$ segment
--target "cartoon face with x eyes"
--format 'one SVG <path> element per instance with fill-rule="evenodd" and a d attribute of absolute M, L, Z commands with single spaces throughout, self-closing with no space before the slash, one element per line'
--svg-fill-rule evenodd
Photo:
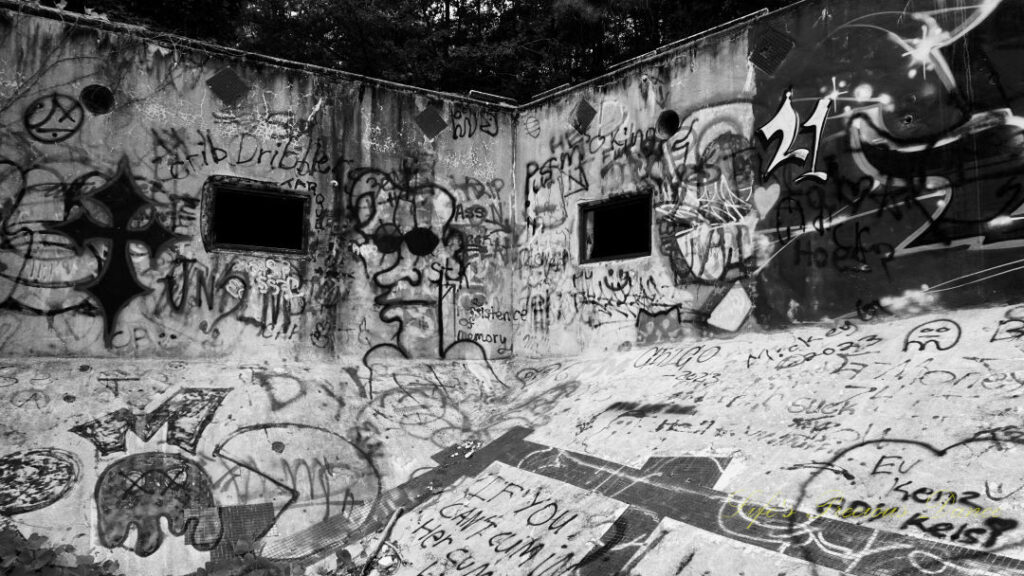
<path fill-rule="evenodd" d="M 389 175 L 378 170 L 362 170 L 352 175 L 351 210 L 362 242 L 357 249 L 378 292 L 374 302 L 381 307 L 380 318 L 386 322 L 398 322 L 400 348 L 405 352 L 415 351 L 417 356 L 439 354 L 436 344 L 440 337 L 437 317 L 445 287 L 457 283 L 462 276 L 464 265 L 464 243 L 461 233 L 448 227 L 455 213 L 456 200 L 450 192 L 432 183 L 401 185 Z"/>

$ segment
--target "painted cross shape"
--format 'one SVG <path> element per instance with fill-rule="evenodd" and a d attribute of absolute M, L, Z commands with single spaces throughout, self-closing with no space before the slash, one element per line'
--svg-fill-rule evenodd
<path fill-rule="evenodd" d="M 110 248 L 95 278 L 76 287 L 89 294 L 99 303 L 104 320 L 104 340 L 106 347 L 110 348 L 118 316 L 127 303 L 134 297 L 152 291 L 138 282 L 129 251 L 129 244 L 133 242 L 144 243 L 149 250 L 152 257 L 157 257 L 173 242 L 183 240 L 183 236 L 168 231 L 153 217 L 145 225 L 132 228 L 131 224 L 141 209 L 152 206 L 151 202 L 142 196 L 134 179 L 127 157 L 122 157 L 116 173 L 108 182 L 89 197 L 109 213 L 109 225 L 101 224 L 80 206 L 83 214 L 72 220 L 50 226 L 51 229 L 67 236 L 77 244 L 80 255 L 84 250 L 86 242 L 96 239 L 107 241 Z"/>

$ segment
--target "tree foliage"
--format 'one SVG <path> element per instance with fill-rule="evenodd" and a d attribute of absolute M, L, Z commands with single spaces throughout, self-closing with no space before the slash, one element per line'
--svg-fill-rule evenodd
<path fill-rule="evenodd" d="M 0 525 L 0 576 L 120 576 L 120 572 L 117 563 L 110 560 L 99 562 L 89 555 L 77 555 L 72 545 L 51 545 L 45 536 L 34 533 L 26 539 L 12 526 Z"/>
<path fill-rule="evenodd" d="M 464 92 L 474 89 L 512 97 L 522 102 L 543 91 L 565 83 L 575 83 L 600 74 L 617 63 L 759 9 L 781 7 L 791 0 L 226 0 L 64 0 L 69 8 L 83 8 L 108 15 L 111 20 L 146 24 L 152 28 L 275 56 L 443 91 Z"/>

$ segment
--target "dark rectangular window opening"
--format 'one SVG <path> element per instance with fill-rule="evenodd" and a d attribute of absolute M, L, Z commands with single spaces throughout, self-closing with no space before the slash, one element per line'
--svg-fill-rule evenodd
<path fill-rule="evenodd" d="M 310 207 L 310 196 L 276 187 L 271 184 L 236 177 L 214 176 L 209 179 L 204 187 L 204 203 L 207 208 L 204 221 L 204 239 L 208 249 L 222 249 L 244 251 L 303 253 L 307 251 L 308 218 Z"/>
<path fill-rule="evenodd" d="M 589 204 L 580 205 L 580 253 L 582 263 L 614 259 L 623 259 L 643 257 L 651 255 L 651 224 L 652 210 L 650 193 L 612 199 Z"/>

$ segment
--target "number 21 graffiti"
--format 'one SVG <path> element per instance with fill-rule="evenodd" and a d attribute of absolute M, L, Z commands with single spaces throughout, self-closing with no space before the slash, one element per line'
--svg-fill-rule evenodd
<path fill-rule="evenodd" d="M 774 117 L 758 130 L 767 148 L 778 136 L 780 143 L 773 158 L 763 176 L 763 180 L 767 180 L 769 176 L 778 166 L 789 161 L 806 162 L 807 156 L 811 154 L 811 165 L 809 171 L 796 178 L 795 182 L 814 179 L 824 183 L 827 179 L 826 172 L 816 170 L 818 151 L 825 122 L 829 112 L 839 95 L 835 90 L 819 99 L 811 117 L 801 124 L 799 116 L 792 106 L 792 89 L 786 92 L 785 97 Z M 792 149 L 798 134 L 803 131 L 812 131 L 814 138 L 813 153 L 805 148 Z"/>

